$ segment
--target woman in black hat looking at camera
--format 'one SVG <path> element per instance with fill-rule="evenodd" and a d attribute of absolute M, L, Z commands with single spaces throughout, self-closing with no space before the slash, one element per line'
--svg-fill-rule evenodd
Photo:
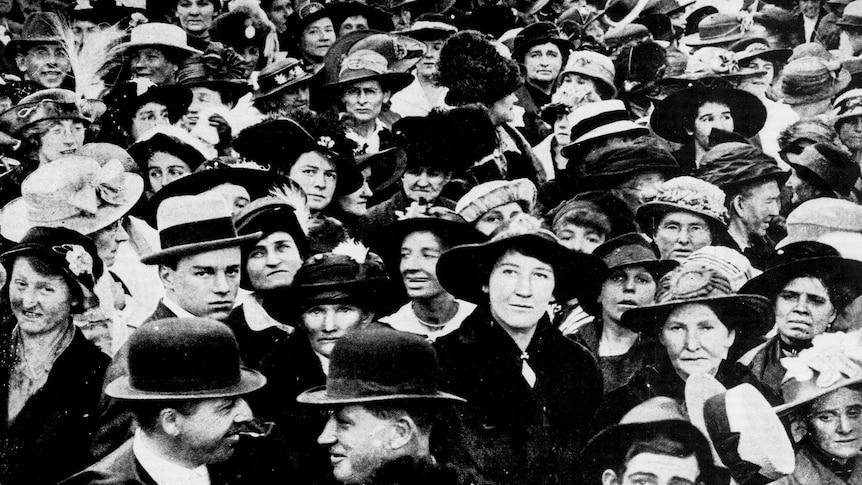
<path fill-rule="evenodd" d="M 325 55 L 336 40 L 336 32 L 331 17 L 331 11 L 321 3 L 311 2 L 303 5 L 292 13 L 287 20 L 287 31 L 292 34 L 292 44 L 285 47 L 291 55 L 303 61 L 306 70 L 315 72 L 323 67 Z"/>
<path fill-rule="evenodd" d="M 2 298 L 10 303 L 11 315 L 5 315 L 0 336 L 0 378 L 4 384 L 0 396 L 0 480 L 5 484 L 53 484 L 87 465 L 91 459 L 88 450 L 94 429 L 104 372 L 110 360 L 73 325 L 73 315 L 81 313 L 98 304 L 98 299 L 93 292 L 95 283 L 102 275 L 103 266 L 93 243 L 81 234 L 65 228 L 34 227 L 20 242 L 0 256 L 9 278 Z"/>
<path fill-rule="evenodd" d="M 489 242 L 459 246 L 444 253 L 438 264 L 438 276 L 444 288 L 458 298 L 463 298 L 478 304 L 477 310 L 464 321 L 458 330 L 438 340 L 435 345 L 441 362 L 443 388 L 467 399 L 468 404 L 457 413 L 449 443 L 470 456 L 454 456 L 450 460 L 464 460 L 489 480 L 503 484 L 529 483 L 534 484 L 573 483 L 574 460 L 588 437 L 587 431 L 601 397 L 602 381 L 595 361 L 586 349 L 562 336 L 552 325 L 547 312 L 552 301 L 567 301 L 575 297 L 584 301 L 595 301 L 598 281 L 602 280 L 607 267 L 598 258 L 569 251 L 533 217 L 521 215 L 502 228 Z"/>

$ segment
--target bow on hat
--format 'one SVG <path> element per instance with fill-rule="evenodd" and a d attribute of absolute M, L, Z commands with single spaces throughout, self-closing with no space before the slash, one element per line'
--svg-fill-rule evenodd
<path fill-rule="evenodd" d="M 105 205 L 121 205 L 126 202 L 126 194 L 123 182 L 124 169 L 122 163 L 115 159 L 99 167 L 91 166 L 89 171 L 82 171 L 78 173 L 78 181 L 66 186 L 71 188 L 71 193 L 65 192 L 57 195 L 61 197 L 43 197 L 39 194 L 30 194 L 28 198 L 31 219 L 38 222 L 47 222 L 60 220 L 79 215 L 96 215 L 101 207 Z M 93 165 L 99 165 L 94 160 Z"/>

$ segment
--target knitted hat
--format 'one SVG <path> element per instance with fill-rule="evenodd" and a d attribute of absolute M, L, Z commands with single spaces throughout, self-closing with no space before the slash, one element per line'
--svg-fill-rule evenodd
<path fill-rule="evenodd" d="M 522 84 L 518 64 L 511 59 L 504 57 L 492 43 L 478 31 L 462 31 L 455 34 L 448 39 L 440 53 L 438 81 L 440 85 L 449 89 L 445 99 L 447 104 L 456 106 L 471 103 L 481 103 L 488 106 L 516 91 Z"/>
<path fill-rule="evenodd" d="M 455 210 L 467 223 L 474 223 L 490 210 L 508 203 L 517 202 L 522 204 L 525 212 L 530 213 L 536 202 L 536 186 L 527 179 L 518 179 L 511 181 L 492 181 L 481 184 L 473 188 L 458 201 Z"/>
<path fill-rule="evenodd" d="M 576 51 L 571 53 L 565 66 L 560 75 L 560 79 L 569 73 L 574 73 L 583 75 L 591 78 L 597 81 L 604 86 L 606 91 L 609 95 L 605 97 L 609 99 L 616 96 L 616 88 L 614 84 L 616 73 L 614 65 L 610 58 L 601 54 L 590 51 Z"/>
<path fill-rule="evenodd" d="M 851 157 L 849 152 L 835 145 L 818 143 L 807 147 L 793 162 L 787 162 L 801 178 L 813 179 L 838 194 L 846 196 L 850 194 L 860 176 L 860 167 Z"/>
<path fill-rule="evenodd" d="M 838 93 L 848 86 L 851 80 L 851 75 L 836 61 L 828 61 L 818 57 L 809 56 L 790 61 L 784 68 L 780 88 L 780 95 L 785 103 L 789 105 L 796 105 L 813 103 L 834 97 Z"/>

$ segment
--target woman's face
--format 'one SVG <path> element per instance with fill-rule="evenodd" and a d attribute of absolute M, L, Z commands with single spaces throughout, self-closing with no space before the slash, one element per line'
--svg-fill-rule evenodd
<path fill-rule="evenodd" d="M 597 247 L 606 241 L 606 235 L 589 227 L 568 222 L 557 224 L 554 230 L 555 234 L 563 246 L 573 251 L 587 254 L 591 254 Z"/>
<path fill-rule="evenodd" d="M 687 212 L 681 211 L 677 212 L 669 212 L 662 217 L 655 230 L 654 240 L 659 250 L 662 259 L 673 259 L 681 261 L 688 257 L 692 252 L 712 244 L 712 236 L 710 226 L 703 217 Z"/>
<path fill-rule="evenodd" d="M 300 48 L 304 54 L 313 60 L 319 61 L 323 59 L 329 49 L 336 39 L 335 31 L 331 19 L 324 17 L 312 23 L 304 29 L 300 38 Z"/>
<path fill-rule="evenodd" d="M 130 65 L 135 78 L 139 78 L 148 79 L 158 85 L 169 84 L 173 82 L 179 66 L 170 60 L 162 49 L 154 47 L 136 49 L 131 55 Z"/>
<path fill-rule="evenodd" d="M 735 339 L 735 332 L 727 328 L 709 306 L 697 303 L 690 303 L 678 307 L 671 312 L 660 331 L 659 340 L 665 346 L 672 365 L 680 377 L 687 379 L 689 375 L 699 372 L 715 375 L 722 360 L 726 358 L 729 350 Z"/>
<path fill-rule="evenodd" d="M 560 85 L 563 86 L 568 86 L 567 89 L 572 89 L 576 93 L 584 93 L 584 97 L 591 97 L 596 99 L 600 99 L 596 82 L 593 78 L 577 73 L 570 73 L 572 72 L 562 75 Z"/>
<path fill-rule="evenodd" d="M 755 58 L 748 62 L 748 67 L 764 72 L 763 75 L 746 79 L 740 82 L 739 88 L 759 97 L 764 97 L 767 91 L 773 82 L 775 73 L 773 63 L 759 58 Z"/>
<path fill-rule="evenodd" d="M 357 216 L 363 216 L 367 213 L 368 207 L 368 203 L 373 193 L 368 183 L 368 179 L 371 174 L 371 168 L 367 167 L 362 171 L 363 179 L 363 184 L 358 190 L 351 194 L 338 198 L 337 203 L 343 212 Z"/>
<path fill-rule="evenodd" d="M 285 110 L 289 111 L 298 110 L 309 110 L 310 94 L 310 90 L 308 84 L 302 84 L 285 89 L 280 94 L 281 104 Z"/>
<path fill-rule="evenodd" d="M 255 290 L 265 290 L 289 287 L 302 263 L 299 251 L 292 236 L 285 232 L 279 231 L 271 234 L 257 242 L 249 254 L 246 264 L 246 270 L 251 284 Z"/>
<path fill-rule="evenodd" d="M 775 301 L 776 324 L 779 334 L 787 341 L 809 341 L 818 335 L 826 331 L 837 316 L 837 311 L 832 302 L 825 286 L 819 278 L 809 277 L 798 277 L 788 282 L 778 294 Z"/>
<path fill-rule="evenodd" d="M 215 8 L 215 4 L 210 0 L 179 0 L 175 9 L 175 13 L 181 27 L 189 34 L 196 36 L 200 36 L 209 30 L 217 13 Z"/>
<path fill-rule="evenodd" d="M 809 415 L 805 418 L 808 429 L 808 435 L 814 445 L 828 456 L 843 462 L 858 455 L 862 442 L 862 390 L 854 388 L 843 387 L 817 399 L 813 402 Z"/>
<path fill-rule="evenodd" d="M 329 205 L 335 192 L 337 180 L 337 172 L 335 167 L 328 159 L 316 152 L 306 152 L 300 156 L 291 168 L 288 175 L 291 179 L 298 183 L 308 197 L 308 207 L 311 212 L 319 212 Z"/>
<path fill-rule="evenodd" d="M 490 108 L 490 115 L 494 126 L 513 121 L 515 116 L 514 109 L 515 103 L 517 100 L 517 96 L 513 93 L 512 93 L 496 101 Z"/>
<path fill-rule="evenodd" d="M 165 126 L 171 124 L 167 107 L 161 103 L 149 102 L 139 108 L 135 113 L 132 119 L 131 126 L 131 134 L 134 141 L 138 141 L 144 133 L 157 126 Z"/>
<path fill-rule="evenodd" d="M 641 266 L 632 266 L 614 270 L 603 283 L 599 299 L 603 309 L 603 317 L 607 320 L 618 323 L 621 319 L 622 314 L 627 310 L 653 303 L 657 285 L 651 273 Z"/>
<path fill-rule="evenodd" d="M 314 351 L 328 358 L 337 341 L 350 330 L 366 323 L 372 318 L 374 314 L 366 314 L 363 310 L 356 306 L 344 303 L 332 303 L 312 306 L 304 311 L 301 318 L 306 329 L 310 343 Z"/>
<path fill-rule="evenodd" d="M 424 42 L 426 46 L 426 51 L 416 68 L 418 75 L 426 79 L 432 79 L 437 75 L 440 52 L 446 40 L 426 40 Z"/>
<path fill-rule="evenodd" d="M 862 115 L 843 120 L 838 126 L 839 138 L 844 145 L 854 153 L 859 152 L 862 148 Z"/>
<path fill-rule="evenodd" d="M 56 330 L 65 324 L 69 324 L 73 297 L 65 279 L 59 275 L 48 275 L 38 272 L 28 256 L 22 256 L 15 259 L 9 280 L 9 297 L 11 309 L 21 331 L 28 336 L 37 336 L 46 334 Z"/>
<path fill-rule="evenodd" d="M 485 289 L 489 296 L 491 312 L 495 319 L 509 334 L 519 334 L 533 331 L 553 300 L 553 293 L 555 286 L 555 275 L 553 267 L 538 259 L 510 249 L 498 259 L 491 271 L 488 284 Z"/>
<path fill-rule="evenodd" d="M 439 238 L 431 232 L 425 231 L 409 233 L 402 242 L 400 250 L 400 259 L 399 270 L 408 296 L 412 299 L 430 299 L 446 293 L 438 281 L 436 271 L 438 261 L 444 250 L 444 246 Z"/>
<path fill-rule="evenodd" d="M 531 47 L 525 54 L 524 64 L 527 80 L 546 84 L 555 82 L 562 68 L 563 57 L 558 46 L 553 43 L 547 43 Z"/>
<path fill-rule="evenodd" d="M 157 152 L 152 155 L 148 161 L 147 177 L 151 188 L 154 193 L 160 190 L 169 183 L 192 173 L 191 167 L 179 158 L 171 154 L 164 152 Z"/>
<path fill-rule="evenodd" d="M 474 222 L 474 227 L 480 232 L 489 236 L 502 225 L 517 215 L 525 212 L 518 202 L 507 202 L 507 203 L 493 208 L 482 215 L 479 219 Z"/>
<path fill-rule="evenodd" d="M 64 156 L 73 155 L 83 146 L 85 134 L 84 124 L 79 121 L 65 119 L 50 122 L 49 129 L 41 136 L 38 151 L 40 164 L 51 162 Z"/>

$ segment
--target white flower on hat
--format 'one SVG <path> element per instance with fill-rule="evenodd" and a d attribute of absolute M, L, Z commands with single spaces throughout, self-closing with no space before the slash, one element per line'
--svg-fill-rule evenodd
<path fill-rule="evenodd" d="M 333 139 L 331 137 L 327 136 L 322 136 L 317 140 L 317 144 L 322 147 L 327 149 L 331 149 L 334 147 L 335 143 Z"/>
<path fill-rule="evenodd" d="M 800 382 L 815 379 L 815 384 L 821 388 L 827 388 L 846 378 L 854 378 L 862 373 L 862 329 L 850 332 L 835 332 L 820 334 L 812 339 L 812 347 L 803 350 L 795 357 L 782 358 L 781 363 L 787 370 L 784 380 L 795 379 Z"/>
<path fill-rule="evenodd" d="M 82 246 L 73 244 L 64 244 L 53 248 L 55 252 L 59 253 L 64 255 L 70 271 L 78 278 L 83 274 L 93 275 L 93 261 L 92 257 Z"/>
<path fill-rule="evenodd" d="M 369 251 L 367 247 L 353 239 L 349 239 L 342 242 L 332 250 L 332 254 L 348 256 L 359 264 L 365 264 Z"/>

